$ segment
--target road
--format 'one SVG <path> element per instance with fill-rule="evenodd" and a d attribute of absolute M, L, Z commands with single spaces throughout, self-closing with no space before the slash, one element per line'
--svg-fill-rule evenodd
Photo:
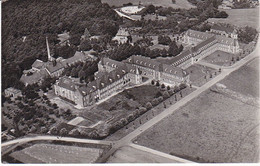
<path fill-rule="evenodd" d="M 112 145 L 112 148 L 96 162 L 102 163 L 100 162 L 106 162 L 106 161 L 109 157 L 111 155 L 119 148 L 126 145 L 132 144 L 132 140 L 144 132 L 148 129 L 156 124 L 186 104 L 193 99 L 197 97 L 202 93 L 218 82 L 225 78 L 227 76 L 234 71 L 238 69 L 250 61 L 258 57 L 259 57 L 259 51 L 260 45 L 259 38 L 257 44 L 257 45 L 255 50 L 249 55 L 239 61 L 232 66 L 228 68 L 222 68 L 222 72 L 217 76 L 202 86 L 197 88 L 196 90 L 187 96 L 183 98 L 176 103 L 170 107 L 166 109 L 161 113 L 145 123 L 118 141 L 113 141 L 93 140 L 73 138 L 67 137 L 63 137 L 59 139 L 56 138 L 58 137 L 52 136 L 39 136 L 22 138 L 2 143 L 2 147 L 10 145 L 17 143 L 25 143 L 30 141 L 39 140 L 59 140 L 71 142 L 75 142 L 88 143 L 99 144 Z M 163 156 L 169 157 L 168 153 Z M 155 151 L 151 149 L 148 151 L 152 151 L 154 152 Z M 150 148 L 145 148 L 146 150 Z"/>
<path fill-rule="evenodd" d="M 109 145 L 113 142 L 109 141 L 99 140 L 83 139 L 76 138 L 70 137 L 65 137 L 49 136 L 34 136 L 30 137 L 26 137 L 17 139 L 2 143 L 1 146 L 3 147 L 14 144 L 18 143 L 20 144 L 32 141 L 46 140 L 50 140 L 52 141 L 56 140 L 70 142 L 86 143 L 97 144 Z"/>
<path fill-rule="evenodd" d="M 109 156 L 113 154 L 116 150 L 122 146 L 129 144 L 129 142 L 132 142 L 132 140 L 154 125 L 156 124 L 165 118 L 170 115 L 181 107 L 183 106 L 193 99 L 194 99 L 200 95 L 200 94 L 208 89 L 215 84 L 223 79 L 231 73 L 238 69 L 244 65 L 248 62 L 254 59 L 259 56 L 259 52 L 260 44 L 259 39 L 255 50 L 249 55 L 242 59 L 238 62 L 234 64 L 231 68 L 223 68 L 221 74 L 220 74 L 202 86 L 198 88 L 193 92 L 187 96 L 183 98 L 176 103 L 170 107 L 166 109 L 161 113 L 145 123 L 118 141 L 113 144 L 113 146 L 109 152 L 100 158 L 99 162 L 105 162 Z"/>

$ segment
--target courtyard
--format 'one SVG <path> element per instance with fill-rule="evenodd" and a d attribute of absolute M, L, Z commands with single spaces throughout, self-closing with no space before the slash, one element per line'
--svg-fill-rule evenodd
<path fill-rule="evenodd" d="M 229 53 L 218 50 L 219 51 L 216 51 L 210 55 L 204 58 L 203 60 L 209 63 L 215 64 L 221 66 L 230 66 L 235 60 L 236 62 L 236 59 L 238 55 L 236 55 Z"/>

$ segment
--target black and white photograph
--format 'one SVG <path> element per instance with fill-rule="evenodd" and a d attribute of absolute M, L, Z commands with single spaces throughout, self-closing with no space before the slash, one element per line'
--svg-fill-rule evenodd
<path fill-rule="evenodd" d="M 259 78 L 260 42 L 259 37 L 260 29 L 259 0 L 1 0 L 1 7 L 1 160 L 1 164 L 102 164 L 110 165 L 117 164 L 229 164 L 260 164 L 260 117 Z"/>

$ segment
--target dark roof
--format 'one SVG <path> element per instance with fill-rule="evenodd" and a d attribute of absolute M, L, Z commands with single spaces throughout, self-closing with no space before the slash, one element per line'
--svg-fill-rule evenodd
<path fill-rule="evenodd" d="M 221 26 L 217 24 L 214 24 L 211 29 L 222 31 L 225 31 L 227 33 L 233 33 L 234 32 L 234 28 L 229 27 Z"/>

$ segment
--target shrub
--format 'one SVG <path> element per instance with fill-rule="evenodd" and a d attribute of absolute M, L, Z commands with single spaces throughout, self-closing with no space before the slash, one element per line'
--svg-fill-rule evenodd
<path fill-rule="evenodd" d="M 120 120 L 123 126 L 127 124 L 128 122 L 126 118 L 123 118 Z"/>
<path fill-rule="evenodd" d="M 163 93 L 163 98 L 166 99 L 170 97 L 169 93 L 166 91 L 164 92 Z"/>
<path fill-rule="evenodd" d="M 135 115 L 132 113 L 133 114 L 129 114 L 127 117 L 128 122 L 133 121 L 135 119 Z"/>
<path fill-rule="evenodd" d="M 169 91 L 170 90 L 170 86 L 167 86 L 167 90 Z"/>
<path fill-rule="evenodd" d="M 154 85 L 155 83 L 154 79 L 153 81 L 152 79 L 151 84 Z"/>
<path fill-rule="evenodd" d="M 146 109 L 149 110 L 153 107 L 151 103 L 149 102 L 147 102 L 146 105 Z"/>
<path fill-rule="evenodd" d="M 41 127 L 41 133 L 47 133 L 47 131 L 48 131 L 46 127 Z"/>

